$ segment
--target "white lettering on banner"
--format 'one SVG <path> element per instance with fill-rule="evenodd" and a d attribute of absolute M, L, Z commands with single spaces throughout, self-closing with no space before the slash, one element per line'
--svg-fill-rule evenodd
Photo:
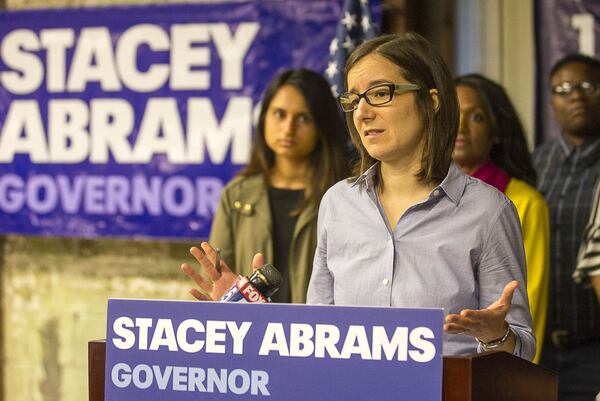
<path fill-rule="evenodd" d="M 417 362 L 427 362 L 431 360 L 435 354 L 435 346 L 431 342 L 426 340 L 434 339 L 434 334 L 432 330 L 426 327 L 418 327 L 410 332 L 409 340 L 412 345 L 417 349 L 408 351 L 411 358 Z"/>
<path fill-rule="evenodd" d="M 370 349 L 370 343 L 367 337 L 367 334 L 364 326 L 351 325 L 349 328 L 342 348 L 340 357 L 343 359 L 349 359 L 353 355 L 360 355 L 361 359 L 370 360 L 372 359 Z"/>
<path fill-rule="evenodd" d="M 142 117 L 138 137 L 133 145 L 128 141 L 134 126 L 134 111 L 130 104 L 123 99 L 93 99 L 88 106 L 83 100 L 71 99 L 55 99 L 50 101 L 48 107 L 48 130 L 46 139 L 38 102 L 31 100 L 16 100 L 11 103 L 7 113 L 5 122 L 0 131 L 0 163 L 11 163 L 17 154 L 27 154 L 33 163 L 79 163 L 88 159 L 92 164 L 107 163 L 110 152 L 118 163 L 148 163 L 156 154 L 165 154 L 168 162 L 175 164 L 204 163 L 206 153 L 214 164 L 222 164 L 230 148 L 233 164 L 244 164 L 248 161 L 252 130 L 252 100 L 248 97 L 231 97 L 219 122 L 209 98 L 189 98 L 187 104 L 187 119 L 184 131 L 176 100 L 172 98 L 149 98 Z"/>
<path fill-rule="evenodd" d="M 228 352 L 227 345 L 227 332 L 233 343 L 231 351 L 234 354 L 243 354 L 244 346 L 244 340 L 251 326 L 252 322 L 243 322 L 239 325 L 234 321 L 218 321 L 208 320 L 204 323 L 193 319 L 184 320 L 174 329 L 172 319 L 157 319 L 155 323 L 151 318 L 138 318 L 134 320 L 125 316 L 116 319 L 113 323 L 113 331 L 117 337 L 112 340 L 114 345 L 120 349 L 130 349 L 134 347 L 140 350 L 157 350 L 164 347 L 173 352 L 180 350 L 190 353 L 194 353 L 203 349 L 207 353 L 213 353 L 224 354 Z M 200 333 L 205 333 L 204 340 L 198 339 Z M 190 336 L 197 337 L 192 343 L 188 341 Z"/>
<path fill-rule="evenodd" d="M 313 354 L 315 347 L 312 338 L 314 334 L 314 329 L 311 325 L 303 324 L 295 324 L 290 326 L 290 354 L 294 356 L 307 357 Z"/>
<path fill-rule="evenodd" d="M 242 87 L 243 81 L 243 71 L 242 67 L 245 56 L 256 36 L 259 30 L 259 24 L 255 23 L 245 23 L 239 24 L 238 28 L 233 37 L 227 24 L 222 23 L 212 25 L 213 37 L 214 42 L 222 62 L 221 85 L 223 89 L 238 89 Z"/>
<path fill-rule="evenodd" d="M 236 97 L 231 99 L 219 124 L 209 99 L 203 98 L 193 98 L 188 101 L 187 142 L 186 160 L 191 163 L 202 163 L 206 152 L 214 164 L 222 164 L 231 143 L 231 162 L 235 164 L 243 164 L 248 161 L 251 138 L 252 116 L 252 98 Z"/>
<path fill-rule="evenodd" d="M 176 24 L 171 27 L 171 38 L 160 25 L 142 24 L 133 26 L 124 31 L 117 40 L 113 49 L 111 33 L 107 27 L 83 27 L 76 37 L 73 29 L 67 28 L 42 29 L 39 34 L 29 29 L 17 29 L 5 34 L 0 45 L 0 58 L 9 70 L 0 72 L 0 85 L 12 93 L 21 95 L 38 91 L 46 75 L 46 88 L 50 93 L 66 92 L 83 92 L 90 83 L 98 83 L 104 92 L 120 91 L 125 87 L 138 92 L 149 92 L 164 86 L 168 78 L 171 90 L 205 90 L 211 87 L 210 71 L 206 69 L 211 63 L 211 40 L 221 65 L 221 88 L 229 90 L 242 88 L 243 82 L 243 62 L 260 28 L 260 24 L 256 22 L 240 22 L 234 31 L 226 23 L 190 24 Z M 144 71 L 139 70 L 137 64 L 137 52 L 143 46 L 154 52 L 170 52 L 170 64 L 159 62 L 151 65 Z M 68 51 L 74 52 L 70 66 L 66 65 Z"/>
<path fill-rule="evenodd" d="M 209 35 L 208 24 L 176 24 L 171 27 L 171 35 L 174 43 L 171 49 L 171 62 L 172 70 L 170 84 L 171 90 L 207 90 L 210 86 L 210 73 L 205 70 L 192 70 L 192 67 L 205 67 L 210 65 L 210 52 L 208 48 L 204 46 L 194 46 L 194 44 L 209 42 Z"/>
<path fill-rule="evenodd" d="M 38 89 L 42 82 L 44 73 L 44 68 L 42 63 L 36 55 L 30 52 L 40 51 L 40 43 L 36 34 L 32 31 L 24 29 L 18 29 L 10 32 L 4 37 L 0 46 L 0 55 L 4 64 L 11 70 L 0 72 L 0 84 L 13 93 L 19 95 L 31 93 Z M 10 57 L 4 57 L 1 55 L 10 55 Z"/>
<path fill-rule="evenodd" d="M 49 176 L 39 175 L 31 178 L 27 187 L 26 195 L 28 199 L 34 199 L 30 204 L 31 210 L 41 214 L 48 213 L 52 211 L 57 201 L 58 197 L 57 191 L 50 185 L 52 179 Z M 45 194 L 43 198 L 34 196 L 42 190 Z"/>
<path fill-rule="evenodd" d="M 138 48 L 142 45 L 146 45 L 153 51 L 168 51 L 170 46 L 168 36 L 164 30 L 157 26 L 149 24 L 141 24 L 133 27 L 124 32 L 120 37 L 116 51 L 116 60 L 119 73 L 128 88 L 140 92 L 150 92 L 158 89 L 164 85 L 169 76 L 169 69 L 168 65 L 162 64 L 153 64 L 144 72 L 138 70 L 137 65 L 137 54 Z"/>
<path fill-rule="evenodd" d="M 107 27 L 94 27 L 92 28 L 83 28 L 80 33 L 78 39 L 78 45 L 75 49 L 67 81 L 67 91 L 72 92 L 83 92 L 90 82 L 98 82 L 103 91 L 107 92 L 112 91 L 118 91 L 122 90 L 122 85 L 119 79 L 116 67 L 112 45 L 111 34 Z"/>
<path fill-rule="evenodd" d="M 578 31 L 578 38 L 579 52 L 594 58 L 595 54 L 595 24 L 594 15 L 587 13 L 584 14 L 577 14 L 571 15 L 571 27 Z"/>
<path fill-rule="evenodd" d="M 73 29 L 48 29 L 41 32 L 40 37 L 42 47 L 46 49 L 47 53 L 47 64 L 54 67 L 47 70 L 46 78 L 47 82 L 47 90 L 50 92 L 61 92 L 65 91 L 66 64 L 66 50 L 74 45 L 75 36 Z"/>
<path fill-rule="evenodd" d="M 0 163 L 11 163 L 15 154 L 21 153 L 29 155 L 31 161 L 35 163 L 43 163 L 49 161 L 49 152 L 44 133 L 44 129 L 38 104 L 35 100 L 21 100 L 12 102 L 7 113 L 4 123 L 0 132 Z"/>
<path fill-rule="evenodd" d="M 335 325 L 320 324 L 315 326 L 315 357 L 320 358 L 324 358 L 327 353 L 331 358 L 338 359 L 341 357 L 336 346 L 340 338 L 340 331 Z"/>
<path fill-rule="evenodd" d="M 96 175 L 69 177 L 60 174 L 55 177 L 48 175 L 32 175 L 26 179 L 14 174 L 2 174 L 0 178 L 0 212 L 10 214 L 20 213 L 24 209 L 37 213 L 48 213 L 60 206 L 66 214 L 76 214 L 83 213 L 93 215 L 101 214 L 140 215 L 148 214 L 154 216 L 161 215 L 163 210 L 166 214 L 178 217 L 192 215 L 207 218 L 212 217 L 217 209 L 221 191 L 224 184 L 220 179 L 212 177 L 197 177 L 193 179 L 183 176 L 174 176 L 166 178 L 160 176 L 154 177 L 136 176 L 132 178 L 118 175 L 100 176 Z"/>
<path fill-rule="evenodd" d="M 183 128 L 177 108 L 177 102 L 175 98 L 157 99 L 153 98 L 148 101 L 140 127 L 135 148 L 133 154 L 133 161 L 140 163 L 145 163 L 149 162 L 154 154 L 166 154 L 170 163 L 185 163 L 185 150 Z"/>
<path fill-rule="evenodd" d="M 117 163 L 125 163 L 133 158 L 132 148 L 127 138 L 130 136 L 134 127 L 134 111 L 130 103 L 122 99 L 93 99 L 90 103 L 90 107 L 92 111 L 90 119 L 90 140 L 91 144 L 90 149 L 89 162 L 96 164 L 103 164 L 108 162 L 109 158 L 109 150 Z"/>
<path fill-rule="evenodd" d="M 171 389 L 175 391 L 180 391 L 210 393 L 232 393 L 236 395 L 248 394 L 270 396 L 267 386 L 269 382 L 269 374 L 263 370 L 223 369 L 176 366 L 164 366 L 140 364 L 132 367 L 125 363 L 120 362 L 113 366 L 111 372 L 111 381 L 117 388 L 125 388 L 133 386 L 139 389 L 146 389 L 153 386 L 161 390 Z"/>
<path fill-rule="evenodd" d="M 384 327 L 378 326 L 373 326 L 373 343 L 372 358 L 376 360 L 382 359 L 382 351 L 385 355 L 385 359 L 392 360 L 397 352 L 397 359 L 403 361 L 407 361 L 408 343 L 408 327 L 397 327 L 391 339 L 388 337 Z M 418 329 L 416 329 L 411 332 L 414 332 Z M 433 349 L 435 355 L 435 348 L 434 350 Z"/>
<path fill-rule="evenodd" d="M 371 336 L 368 335 L 365 326 L 357 325 L 352 325 L 348 327 L 343 343 L 339 344 L 341 337 L 339 327 L 332 325 L 316 324 L 314 328 L 310 324 L 291 323 L 289 329 L 290 336 L 289 343 L 282 323 L 268 323 L 258 354 L 265 356 L 273 352 L 285 357 L 309 357 L 313 355 L 318 358 L 323 358 L 327 355 L 330 359 L 349 359 L 353 356 L 357 356 L 364 360 L 392 360 L 405 361 L 409 358 L 416 362 L 429 362 L 436 356 L 435 346 L 430 340 L 434 339 L 433 331 L 426 327 L 417 327 L 409 331 L 407 327 L 396 327 L 390 340 L 384 327 L 378 326 L 371 327 Z"/>
<path fill-rule="evenodd" d="M 87 127 L 89 119 L 89 113 L 88 108 L 84 101 L 76 99 L 63 99 L 49 101 L 48 118 L 48 131 L 54 133 L 48 137 L 49 143 L 49 153 L 54 163 L 78 163 L 83 161 L 87 158 L 90 148 L 89 144 L 90 140 L 87 131 Z"/>

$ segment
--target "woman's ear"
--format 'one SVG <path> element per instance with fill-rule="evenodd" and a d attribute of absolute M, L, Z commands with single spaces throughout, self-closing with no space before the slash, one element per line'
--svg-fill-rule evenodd
<path fill-rule="evenodd" d="M 440 106 L 438 90 L 434 88 L 432 89 L 430 89 L 429 92 L 432 98 L 433 103 L 435 112 L 437 113 L 439 110 L 439 106 Z"/>

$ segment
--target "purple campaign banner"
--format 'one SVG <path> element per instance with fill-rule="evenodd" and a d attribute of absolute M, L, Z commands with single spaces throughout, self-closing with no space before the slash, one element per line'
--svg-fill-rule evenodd
<path fill-rule="evenodd" d="M 440 401 L 442 392 L 442 340 L 443 310 L 361 307 L 317 306 L 282 304 L 250 304 L 110 299 L 108 304 L 105 397 L 106 401 L 150 401 L 175 400 L 179 401 L 257 399 L 296 401 L 342 400 L 347 401 L 382 400 Z"/>
<path fill-rule="evenodd" d="M 0 12 L 0 233 L 89 237 L 107 236 L 126 237 L 207 238 L 223 185 L 248 161 L 255 114 L 261 93 L 273 76 L 284 68 L 303 67 L 322 72 L 326 69 L 330 44 L 341 16 L 342 0 L 255 0 L 204 4 L 158 5 Z"/>
<path fill-rule="evenodd" d="M 550 101 L 551 96 L 549 74 L 552 67 L 559 59 L 570 53 L 582 53 L 597 58 L 600 53 L 600 37 L 600 3 L 596 0 L 535 0 L 537 62 L 537 111 L 536 122 L 538 143 L 560 136 L 560 129 L 552 113 Z"/>

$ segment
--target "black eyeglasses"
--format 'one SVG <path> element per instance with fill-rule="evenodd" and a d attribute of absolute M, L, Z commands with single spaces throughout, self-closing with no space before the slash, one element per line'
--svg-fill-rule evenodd
<path fill-rule="evenodd" d="M 390 102 L 392 100 L 395 93 L 401 94 L 412 91 L 416 91 L 420 89 L 418 85 L 414 84 L 393 84 L 380 84 L 369 88 L 361 94 L 350 92 L 344 93 L 338 96 L 338 100 L 344 112 L 351 112 L 357 109 L 359 103 L 361 98 L 364 98 L 369 105 L 376 106 L 380 106 Z"/>
<path fill-rule="evenodd" d="M 562 96 L 566 96 L 579 89 L 583 93 L 586 95 L 591 95 L 595 93 L 598 88 L 598 84 L 594 82 L 588 81 L 584 81 L 577 83 L 573 83 L 566 81 L 552 87 L 552 93 L 556 95 Z"/>

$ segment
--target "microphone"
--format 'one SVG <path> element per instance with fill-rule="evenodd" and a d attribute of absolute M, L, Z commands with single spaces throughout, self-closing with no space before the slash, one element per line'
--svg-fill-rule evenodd
<path fill-rule="evenodd" d="M 244 276 L 239 275 L 232 286 L 221 298 L 219 302 L 257 303 L 266 303 L 271 302 L 270 297 L 278 290 L 282 280 L 282 276 L 272 264 L 265 264 L 255 271 L 249 278 Z"/>

